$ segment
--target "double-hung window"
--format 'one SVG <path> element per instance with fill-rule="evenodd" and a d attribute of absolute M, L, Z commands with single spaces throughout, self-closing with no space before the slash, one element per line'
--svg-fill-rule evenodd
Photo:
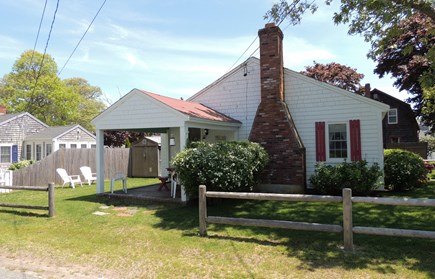
<path fill-rule="evenodd" d="M 12 153 L 11 146 L 0 146 L 0 163 L 11 163 L 12 161 Z"/>
<path fill-rule="evenodd" d="M 42 148 L 41 144 L 37 144 L 36 147 L 36 159 L 37 161 L 41 160 L 42 156 Z"/>
<path fill-rule="evenodd" d="M 388 111 L 388 124 L 397 124 L 398 122 L 398 113 L 397 108 L 393 108 Z"/>
<path fill-rule="evenodd" d="M 328 126 L 329 150 L 328 154 L 331 159 L 348 159 L 348 147 L 347 126 L 344 122 L 339 124 L 329 124 Z"/>
<path fill-rule="evenodd" d="M 347 122 L 331 122 L 333 123 L 319 122 L 315 122 L 315 135 L 316 161 L 325 161 L 338 162 L 347 159 L 353 161 L 357 161 L 361 160 L 361 141 L 360 120 L 356 119 L 357 120 L 350 120 Z"/>

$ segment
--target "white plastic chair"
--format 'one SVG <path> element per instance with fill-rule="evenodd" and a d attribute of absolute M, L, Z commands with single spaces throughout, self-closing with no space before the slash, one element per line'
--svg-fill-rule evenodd
<path fill-rule="evenodd" d="M 89 186 L 90 184 L 91 186 L 92 182 L 97 180 L 96 173 L 92 173 L 91 168 L 87 166 L 83 166 L 79 168 L 84 178 L 85 182 L 87 182 Z"/>
<path fill-rule="evenodd" d="M 75 188 L 75 183 L 81 183 L 79 184 L 83 187 L 80 175 L 68 175 L 68 174 L 65 169 L 61 168 L 57 168 L 56 170 L 60 177 L 62 178 L 63 182 L 62 189 L 65 184 L 70 183 L 71 187 L 74 188 Z"/>
<path fill-rule="evenodd" d="M 6 174 L 4 170 L 0 168 L 0 186 L 6 186 Z"/>

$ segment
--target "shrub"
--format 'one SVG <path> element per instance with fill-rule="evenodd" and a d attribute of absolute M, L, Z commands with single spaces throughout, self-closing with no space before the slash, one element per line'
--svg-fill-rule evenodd
<path fill-rule="evenodd" d="M 316 165 L 315 173 L 310 178 L 311 183 L 321 194 L 328 194 L 341 195 L 341 190 L 344 188 L 351 188 L 354 194 L 359 195 L 365 195 L 374 190 L 378 187 L 377 182 L 382 173 L 377 163 L 375 163 L 369 167 L 365 159 L 361 161 L 351 162 L 352 163 L 344 162 L 333 166 L 320 163 Z"/>
<path fill-rule="evenodd" d="M 191 197 L 198 197 L 198 186 L 202 184 L 207 186 L 207 190 L 214 191 L 251 191 L 257 182 L 258 174 L 261 172 L 268 161 L 268 157 L 267 153 L 259 144 L 250 142 L 221 142 L 212 144 L 203 142 L 191 143 L 191 148 L 186 149 L 176 155 L 172 162 L 185 188 L 187 194 Z"/>
<path fill-rule="evenodd" d="M 384 151 L 384 161 L 385 183 L 387 188 L 393 191 L 400 191 L 411 190 L 417 187 L 424 186 L 427 182 L 427 171 L 425 168 L 423 159 L 418 155 L 409 151 L 398 149 L 388 149 Z"/>
<path fill-rule="evenodd" d="M 21 161 L 20 161 L 16 163 L 11 164 L 8 169 L 9 170 L 15 170 L 19 169 L 24 168 L 34 163 L 33 162 L 32 160 L 23 160 Z"/>

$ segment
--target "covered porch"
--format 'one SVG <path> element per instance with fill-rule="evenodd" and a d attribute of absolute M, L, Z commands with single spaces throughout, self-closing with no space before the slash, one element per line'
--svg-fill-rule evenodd
<path fill-rule="evenodd" d="M 168 169 L 172 158 L 178 153 L 186 148 L 190 142 L 199 141 L 213 142 L 222 141 L 237 140 L 240 122 L 198 103 L 180 100 L 136 89 L 133 89 L 119 100 L 95 118 L 92 122 L 96 127 L 97 155 L 96 161 L 97 185 L 97 194 L 104 194 L 104 179 L 99 179 L 105 177 L 104 166 L 104 132 L 116 130 L 140 132 L 158 133 L 161 137 L 161 150 L 159 176 L 165 176 L 169 175 Z M 181 182 L 181 201 L 184 202 L 188 199 Z M 140 193 L 145 194 L 148 190 Z"/>

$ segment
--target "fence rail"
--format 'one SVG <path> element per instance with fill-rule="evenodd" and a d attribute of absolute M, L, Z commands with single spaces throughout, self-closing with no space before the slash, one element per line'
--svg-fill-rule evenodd
<path fill-rule="evenodd" d="M 44 187 L 38 186 L 0 186 L 0 189 L 20 190 L 39 191 L 47 191 L 48 193 L 48 206 L 24 205 L 20 204 L 0 203 L 0 207 L 18 208 L 31 209 L 44 210 L 48 210 L 48 216 L 50 217 L 54 217 L 55 213 L 54 198 L 54 183 L 49 183 L 48 186 Z"/>
<path fill-rule="evenodd" d="M 280 228 L 298 230 L 317 231 L 343 233 L 344 250 L 349 251 L 353 251 L 354 247 L 353 240 L 353 234 L 365 234 L 391 236 L 414 237 L 435 239 L 435 231 L 412 230 L 400 229 L 353 226 L 352 203 L 366 203 L 388 205 L 435 207 L 435 199 L 384 198 L 358 197 L 352 197 L 352 192 L 350 188 L 343 189 L 343 196 L 330 196 L 310 195 L 288 194 L 250 193 L 222 192 L 206 192 L 206 186 L 202 185 L 199 188 L 199 228 L 201 236 L 207 236 L 207 223 L 265 227 Z M 219 198 L 240 199 L 263 200 L 311 202 L 342 202 L 343 206 L 343 225 L 325 224 L 298 222 L 275 220 L 251 219 L 214 216 L 207 216 L 207 198 Z"/>

